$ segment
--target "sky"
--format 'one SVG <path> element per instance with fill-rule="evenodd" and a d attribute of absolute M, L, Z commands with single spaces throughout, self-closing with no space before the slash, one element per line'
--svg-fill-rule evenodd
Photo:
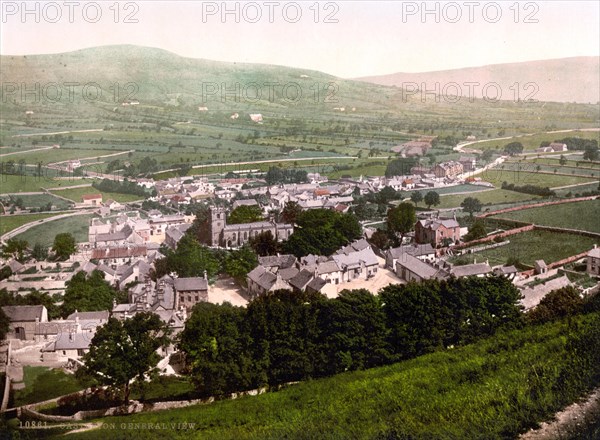
<path fill-rule="evenodd" d="M 494 64 L 579 56 L 600 56 L 600 1 L 474 1 L 440 2 L 382 1 L 292 2 L 284 1 L 230 2 L 174 1 L 40 1 L 0 1 L 2 15 L 0 22 L 0 55 L 23 55 L 66 52 L 89 47 L 118 44 L 130 44 L 160 48 L 188 57 L 226 61 L 273 64 L 317 70 L 341 77 L 350 78 L 399 72 L 424 72 Z"/>

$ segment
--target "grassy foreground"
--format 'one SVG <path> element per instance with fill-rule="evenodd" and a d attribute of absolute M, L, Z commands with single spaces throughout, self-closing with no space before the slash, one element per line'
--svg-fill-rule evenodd
<path fill-rule="evenodd" d="M 96 420 L 103 428 L 68 435 L 72 439 L 117 439 L 128 438 L 161 439 L 205 438 L 210 439 L 344 439 L 348 438 L 391 439 L 512 439 L 573 401 L 586 387 L 565 379 L 565 372 L 570 369 L 567 345 L 570 336 L 575 335 L 595 318 L 598 324 L 598 313 L 564 321 L 501 334 L 469 346 L 435 353 L 385 367 L 343 374 L 330 378 L 298 384 L 279 392 L 175 410 Z M 57 436 L 65 432 L 56 430 Z"/>

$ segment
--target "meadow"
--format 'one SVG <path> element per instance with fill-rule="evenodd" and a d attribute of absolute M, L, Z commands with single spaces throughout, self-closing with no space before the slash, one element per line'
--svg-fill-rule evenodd
<path fill-rule="evenodd" d="M 582 230 L 600 233 L 600 200 L 595 200 L 532 208 L 497 215 L 496 217 L 505 218 L 548 226 L 551 226 Z"/>
<path fill-rule="evenodd" d="M 516 259 L 521 263 L 532 266 L 536 260 L 543 259 L 547 264 L 592 249 L 594 244 L 598 244 L 598 239 L 572 234 L 565 234 L 539 230 L 535 230 L 512 235 L 506 238 L 511 242 L 509 244 L 492 249 L 450 258 L 449 262 L 456 262 L 469 263 L 474 261 L 481 262 L 488 261 L 491 266 L 506 264 L 509 259 Z"/>
<path fill-rule="evenodd" d="M 142 197 L 136 195 L 106 192 L 100 191 L 91 186 L 87 187 L 83 187 L 53 191 L 51 192 L 62 197 L 72 200 L 77 203 L 82 203 L 82 196 L 86 194 L 94 194 L 101 193 L 104 201 L 111 199 L 121 203 L 129 202 L 142 199 Z"/>
<path fill-rule="evenodd" d="M 78 391 L 83 388 L 78 382 L 72 374 L 66 374 L 60 369 L 53 369 L 41 366 L 23 366 L 23 381 L 25 384 L 25 388 L 20 390 L 16 390 L 12 396 L 13 406 L 19 406 L 47 400 L 70 393 Z"/>
<path fill-rule="evenodd" d="M 75 238 L 77 242 L 85 242 L 88 240 L 89 224 L 89 220 L 93 217 L 92 213 L 87 215 L 77 215 L 52 221 L 39 225 L 33 227 L 16 236 L 16 238 L 26 240 L 32 247 L 35 243 L 39 243 L 44 246 L 48 247 L 52 246 L 55 236 L 60 233 L 71 233 Z"/>
<path fill-rule="evenodd" d="M 485 171 L 478 175 L 484 180 L 491 183 L 500 188 L 503 182 L 512 183 L 516 185 L 534 185 L 542 187 L 547 187 L 551 188 L 590 182 L 595 180 L 591 178 L 539 173 L 527 170 L 525 171 L 513 170 L 512 165 L 508 164 L 505 169 L 502 169 L 502 165 L 498 168 Z"/>
<path fill-rule="evenodd" d="M 543 141 L 551 142 L 569 137 L 577 137 L 587 139 L 596 139 L 600 141 L 600 132 L 596 131 L 568 131 L 570 132 L 552 133 L 541 133 L 522 135 L 516 136 L 508 139 L 484 141 L 470 145 L 469 148 L 473 148 L 481 150 L 492 149 L 503 150 L 505 145 L 512 142 L 519 142 L 524 146 L 524 150 L 534 150 L 538 148 Z"/>
<path fill-rule="evenodd" d="M 472 195 L 468 194 L 440 194 L 440 204 L 434 208 L 447 209 L 460 207 L 461 204 L 466 197 L 473 197 L 479 199 L 483 205 L 488 205 L 511 204 L 526 201 L 539 199 L 539 196 L 500 189 L 495 189 L 491 190 L 478 192 Z"/>
<path fill-rule="evenodd" d="M 38 214 L 10 215 L 4 215 L 0 216 L 0 236 L 15 229 L 25 224 L 47 218 L 57 215 L 56 213 L 40 213 Z"/>

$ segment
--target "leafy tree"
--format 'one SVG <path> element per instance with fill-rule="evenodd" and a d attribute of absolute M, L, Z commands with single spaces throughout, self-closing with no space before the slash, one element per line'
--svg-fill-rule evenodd
<path fill-rule="evenodd" d="M 414 205 L 408 202 L 404 202 L 395 207 L 388 210 L 387 217 L 387 229 L 394 237 L 398 234 L 400 234 L 402 239 L 404 235 L 413 229 L 416 222 L 416 213 Z"/>
<path fill-rule="evenodd" d="M 186 354 L 186 363 L 193 380 L 201 394 L 220 396 L 233 392 L 250 388 L 255 384 L 258 371 L 254 370 L 250 350 L 250 341 L 248 333 L 244 326 L 245 308 L 235 307 L 228 303 L 217 305 L 209 303 L 200 303 L 195 306 L 180 336 L 179 348 Z"/>
<path fill-rule="evenodd" d="M 85 372 L 96 378 L 99 382 L 122 390 L 124 402 L 129 402 L 130 384 L 132 380 L 143 381 L 156 373 L 156 366 L 160 358 L 157 349 L 168 347 L 170 330 L 157 314 L 146 312 L 135 314 L 132 318 L 121 321 L 111 317 L 106 324 L 98 328 L 91 342 L 90 351 L 83 356 Z"/>
<path fill-rule="evenodd" d="M 592 161 L 596 161 L 598 160 L 600 156 L 598 148 L 589 148 L 584 151 L 583 155 L 583 159 L 585 160 Z"/>
<path fill-rule="evenodd" d="M 260 207 L 255 205 L 251 206 L 246 205 L 242 205 L 233 210 L 229 215 L 227 219 L 227 224 L 239 224 L 256 222 L 264 220 Z"/>
<path fill-rule="evenodd" d="M 385 315 L 382 310 L 380 298 L 364 288 L 357 290 L 343 290 L 338 297 L 331 301 L 323 302 L 319 316 L 323 319 L 319 326 L 324 332 L 323 342 L 327 359 L 326 366 L 326 374 L 334 374 L 349 370 L 357 370 L 369 368 L 387 363 L 390 359 L 389 346 L 387 340 L 388 330 L 385 324 Z"/>
<path fill-rule="evenodd" d="M 400 193 L 395 190 L 391 187 L 390 186 L 386 186 L 380 191 L 376 194 L 376 199 L 378 204 L 382 204 L 386 205 L 391 201 L 398 199 Z"/>
<path fill-rule="evenodd" d="M 225 259 L 224 264 L 225 272 L 235 279 L 240 285 L 246 285 L 246 275 L 258 265 L 258 259 L 256 254 L 252 248 L 248 245 L 244 245 L 239 249 L 231 251 Z"/>
<path fill-rule="evenodd" d="M 4 339 L 9 331 L 10 327 L 10 321 L 9 317 L 5 314 L 3 310 L 0 307 L 0 341 Z"/>
<path fill-rule="evenodd" d="M 483 152 L 481 155 L 481 159 L 486 162 L 489 162 L 492 158 L 494 153 L 493 150 L 489 149 L 484 151 Z"/>
<path fill-rule="evenodd" d="M 562 165 L 566 165 L 567 161 L 567 160 L 564 155 L 561 155 L 559 160 L 559 164 Z"/>
<path fill-rule="evenodd" d="M 179 241 L 176 251 L 165 250 L 166 259 L 158 260 L 155 264 L 155 268 L 156 276 L 160 278 L 164 275 L 173 272 L 177 273 L 179 277 L 203 277 L 206 270 L 208 277 L 215 277 L 219 272 L 220 266 L 219 262 L 208 247 L 201 245 L 195 238 L 187 234 Z"/>
<path fill-rule="evenodd" d="M 470 241 L 479 239 L 487 236 L 487 234 L 485 226 L 484 221 L 480 219 L 476 219 L 471 225 L 467 234 L 463 237 L 465 241 Z"/>
<path fill-rule="evenodd" d="M 77 250 L 76 241 L 72 234 L 68 233 L 58 233 L 55 237 L 52 249 L 55 255 L 55 258 L 60 261 L 64 261 L 68 259 Z"/>
<path fill-rule="evenodd" d="M 298 203 L 293 201 L 288 201 L 285 205 L 281 213 L 281 220 L 286 223 L 293 224 L 295 223 L 297 218 L 303 210 Z"/>
<path fill-rule="evenodd" d="M 480 212 L 482 208 L 482 206 L 481 201 L 477 198 L 472 197 L 468 197 L 463 200 L 464 201 L 460 204 L 464 211 L 469 213 L 471 218 L 473 217 L 473 213 L 476 212 Z"/>
<path fill-rule="evenodd" d="M 249 244 L 258 256 L 264 256 L 275 255 L 280 252 L 281 248 L 279 243 L 276 238 L 272 235 L 271 231 L 266 231 L 250 238 Z"/>
<path fill-rule="evenodd" d="M 423 196 L 421 192 L 419 191 L 413 191 L 410 198 L 415 205 L 416 207 L 422 200 L 423 202 Z"/>
<path fill-rule="evenodd" d="M 13 258 L 19 262 L 24 263 L 27 259 L 25 252 L 26 252 L 28 244 L 27 240 L 23 240 L 15 238 L 10 238 L 2 248 L 2 256 L 5 258 Z"/>
<path fill-rule="evenodd" d="M 313 210 L 303 211 L 298 217 L 296 221 L 297 226 L 293 233 L 284 245 L 284 251 L 291 253 L 299 257 L 311 254 L 326 255 L 330 255 L 342 246 L 361 237 L 361 227 L 354 215 L 348 213 L 342 214 L 332 210 L 320 209 Z"/>
<path fill-rule="evenodd" d="M 522 144 L 519 142 L 512 142 L 510 143 L 505 145 L 504 150 L 504 152 L 512 156 L 522 153 L 524 148 Z"/>
<path fill-rule="evenodd" d="M 440 197 L 438 193 L 434 191 L 430 191 L 425 194 L 424 199 L 424 203 L 427 205 L 428 209 L 432 206 L 436 206 L 440 204 Z"/>
<path fill-rule="evenodd" d="M 581 311 L 584 303 L 577 290 L 571 286 L 567 286 L 562 288 L 552 291 L 542 298 L 539 304 L 527 314 L 529 319 L 534 323 L 543 323 L 559 319 L 568 316 L 573 315 Z"/>
<path fill-rule="evenodd" d="M 414 158 L 398 158 L 391 161 L 386 167 L 385 176 L 388 177 L 398 176 L 410 174 L 410 169 L 418 164 L 418 159 Z"/>
<path fill-rule="evenodd" d="M 35 260 L 39 261 L 43 261 L 47 259 L 48 257 L 49 252 L 48 248 L 39 243 L 36 243 L 33 248 L 31 255 Z"/>
<path fill-rule="evenodd" d="M 95 269 L 88 277 L 85 272 L 81 271 L 75 274 L 70 280 L 66 282 L 66 288 L 61 309 L 62 316 L 65 317 L 77 310 L 78 311 L 89 311 L 112 310 L 114 300 L 121 303 L 125 301 L 123 295 L 113 288 L 108 282 L 104 280 L 104 273 Z"/>
<path fill-rule="evenodd" d="M 387 232 L 380 229 L 377 229 L 372 235 L 369 242 L 381 250 L 388 249 L 391 245 L 389 234 Z"/>

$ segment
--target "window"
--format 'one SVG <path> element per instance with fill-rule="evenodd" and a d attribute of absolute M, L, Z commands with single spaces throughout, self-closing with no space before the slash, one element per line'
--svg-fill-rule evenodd
<path fill-rule="evenodd" d="M 64 349 L 62 352 L 63 356 L 66 356 L 66 352 Z"/>

